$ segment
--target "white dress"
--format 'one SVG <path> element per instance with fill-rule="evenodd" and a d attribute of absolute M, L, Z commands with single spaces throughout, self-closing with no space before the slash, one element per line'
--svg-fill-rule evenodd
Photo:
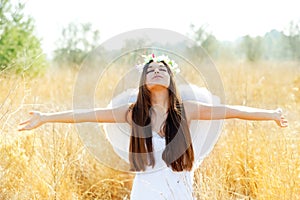
<path fill-rule="evenodd" d="M 176 200 L 180 199 L 185 200 L 185 199 L 189 200 L 193 199 L 192 192 L 193 191 L 192 172 L 186 171 L 180 172 L 176 172 L 172 171 L 172 169 L 168 167 L 162 159 L 162 153 L 165 147 L 165 139 L 153 131 L 153 135 L 152 139 L 155 164 L 154 168 L 148 167 L 145 172 L 137 173 L 134 179 L 131 195 L 131 200 L 167 200 Z"/>
<path fill-rule="evenodd" d="M 137 172 L 134 179 L 131 194 L 131 199 L 134 200 L 154 200 L 164 199 L 171 200 L 175 199 L 190 200 L 194 199 L 193 194 L 193 171 L 199 166 L 203 160 L 212 150 L 219 136 L 222 125 L 222 121 L 192 121 L 190 125 L 190 130 L 194 152 L 195 162 L 192 171 L 175 172 L 165 164 L 162 158 L 162 154 L 165 147 L 165 139 L 153 131 L 152 134 L 153 151 L 155 162 L 154 168 L 148 166 L 144 172 Z M 107 137 L 116 153 L 129 164 L 128 150 L 129 152 L 130 128 L 128 124 L 108 124 L 104 126 Z M 193 85 L 181 85 L 179 88 L 182 100 L 192 100 L 215 104 L 220 104 L 220 99 L 216 96 L 212 95 L 207 89 L 198 87 Z M 124 92 L 114 98 L 109 106 L 109 107 L 113 107 L 131 102 L 135 102 L 137 91 L 132 89 Z"/>

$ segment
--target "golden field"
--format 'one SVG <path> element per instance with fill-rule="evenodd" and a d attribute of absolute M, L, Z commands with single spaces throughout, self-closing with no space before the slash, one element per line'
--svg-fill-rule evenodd
<path fill-rule="evenodd" d="M 218 199 L 270 199 L 287 200 L 300 199 L 300 76 L 300 64 L 293 62 L 258 62 L 254 64 L 245 62 L 217 62 L 216 65 L 222 78 L 226 100 L 225 103 L 251 106 L 269 109 L 275 109 L 281 106 L 289 121 L 289 128 L 278 128 L 275 122 L 263 122 L 236 120 L 227 120 L 224 125 L 221 136 L 214 149 L 195 173 L 195 183 L 194 188 L 197 199 L 205 200 Z M 34 130 L 25 132 L 18 132 L 18 123 L 28 118 L 29 110 L 37 110 L 45 112 L 51 112 L 72 109 L 74 85 L 78 71 L 67 69 L 51 69 L 43 77 L 31 78 L 25 76 L 9 76 L 3 73 L 0 76 L 0 199 L 117 199 L 129 199 L 133 175 L 128 173 L 115 170 L 102 164 L 86 149 L 78 135 L 75 124 L 46 124 Z M 95 91 L 98 106 L 104 106 L 108 103 L 111 92 L 123 72 L 115 69 L 115 72 L 107 73 L 101 81 Z M 115 163 L 120 166 L 124 164 L 112 152 L 112 148 L 108 145 L 107 141 L 103 141 L 103 157 L 106 162 Z M 182 70 L 182 74 L 190 81 L 201 85 L 201 81 L 187 70 Z M 88 75 L 84 86 L 94 88 L 88 82 Z"/>

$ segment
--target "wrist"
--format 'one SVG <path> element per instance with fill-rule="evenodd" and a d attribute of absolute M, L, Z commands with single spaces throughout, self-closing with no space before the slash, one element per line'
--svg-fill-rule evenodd
<path fill-rule="evenodd" d="M 272 113 L 272 117 L 271 118 L 272 120 L 276 120 L 277 119 L 277 115 L 276 110 L 273 110 Z"/>
<path fill-rule="evenodd" d="M 272 120 L 276 120 L 280 119 L 281 113 L 277 108 L 276 110 L 272 110 Z"/>
<path fill-rule="evenodd" d="M 40 113 L 40 120 L 43 124 L 44 123 L 48 122 L 49 115 L 45 113 Z"/>

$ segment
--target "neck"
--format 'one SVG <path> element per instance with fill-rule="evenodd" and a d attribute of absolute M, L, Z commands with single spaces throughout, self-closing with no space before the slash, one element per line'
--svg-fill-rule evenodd
<path fill-rule="evenodd" d="M 159 90 L 151 91 L 151 103 L 154 108 L 159 108 L 163 110 L 161 111 L 167 112 L 169 105 L 168 107 L 169 102 L 169 98 L 168 89 L 161 89 L 163 90 Z"/>

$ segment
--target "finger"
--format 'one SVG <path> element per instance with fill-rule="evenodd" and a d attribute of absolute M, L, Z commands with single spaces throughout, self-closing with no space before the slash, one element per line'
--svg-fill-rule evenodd
<path fill-rule="evenodd" d="M 22 131 L 27 130 L 23 127 L 21 128 L 19 128 L 18 131 Z"/>
<path fill-rule="evenodd" d="M 21 130 L 31 130 L 32 129 L 31 125 L 26 125 L 28 126 L 24 126 Z"/>
<path fill-rule="evenodd" d="M 26 124 L 31 120 L 27 120 L 25 121 L 20 123 L 19 125 L 23 125 Z"/>
<path fill-rule="evenodd" d="M 285 117 L 284 117 L 281 119 L 287 121 L 289 120 Z"/>
<path fill-rule="evenodd" d="M 287 127 L 288 125 L 288 123 L 286 122 L 282 122 L 281 125 L 283 127 Z"/>
<path fill-rule="evenodd" d="M 18 129 L 18 131 L 25 131 L 29 129 L 24 128 L 20 128 L 22 129 Z"/>

